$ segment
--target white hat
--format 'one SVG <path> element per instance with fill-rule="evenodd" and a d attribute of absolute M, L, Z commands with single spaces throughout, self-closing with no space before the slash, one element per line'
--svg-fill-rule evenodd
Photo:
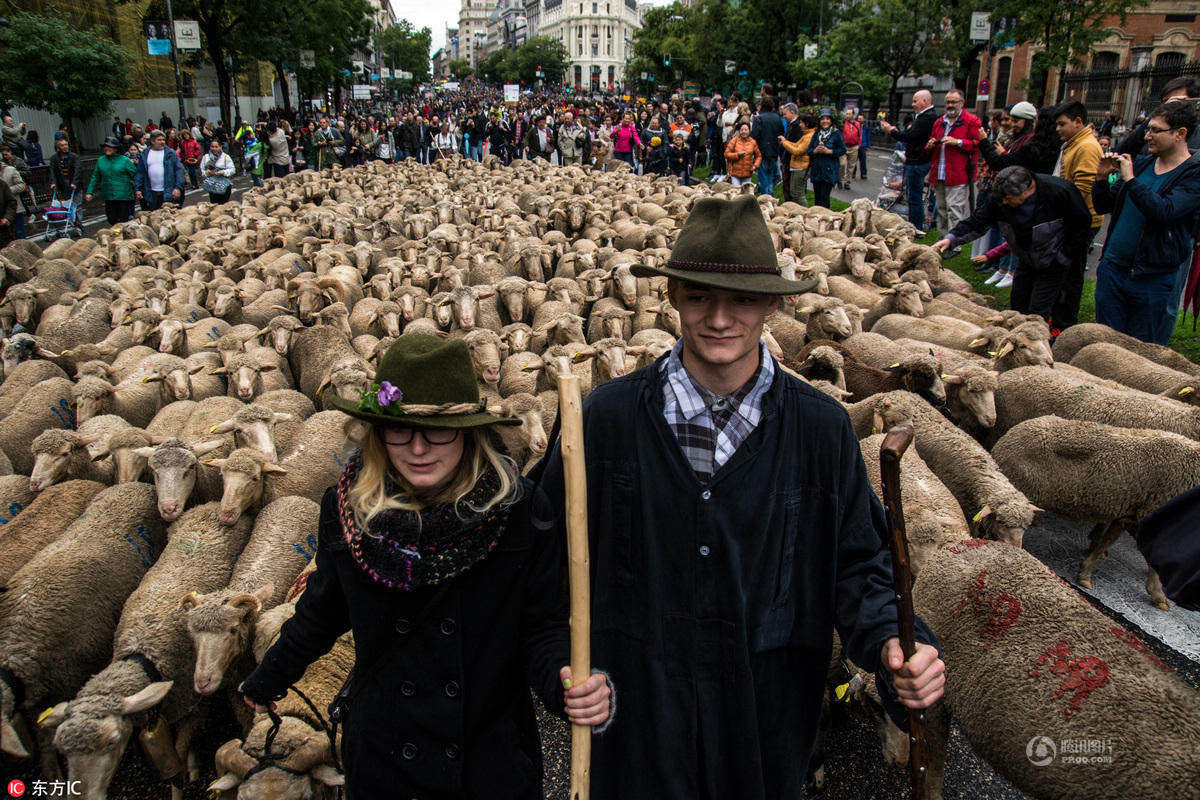
<path fill-rule="evenodd" d="M 1027 101 L 1020 101 L 1012 106 L 1008 113 L 1010 117 L 1030 120 L 1034 120 L 1037 115 L 1037 108 L 1031 103 Z"/>

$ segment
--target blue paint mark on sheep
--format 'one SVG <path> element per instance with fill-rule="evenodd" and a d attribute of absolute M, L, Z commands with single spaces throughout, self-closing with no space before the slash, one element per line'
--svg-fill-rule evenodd
<path fill-rule="evenodd" d="M 152 565 L 152 562 L 143 551 L 136 541 L 127 533 L 123 537 L 138 553 L 144 566 L 148 567 Z"/>
<path fill-rule="evenodd" d="M 19 502 L 11 502 L 8 506 L 8 510 L 10 518 L 14 517 L 20 513 L 23 509 L 23 504 Z"/>
<path fill-rule="evenodd" d="M 217 327 L 214 325 L 210 327 L 210 331 L 205 333 L 207 337 L 210 341 L 215 341 L 220 338 L 220 333 Z"/>
<path fill-rule="evenodd" d="M 138 525 L 136 531 L 139 537 L 145 542 L 147 550 L 152 558 L 154 557 L 154 544 L 149 534 L 149 529 L 144 525 Z"/>
<path fill-rule="evenodd" d="M 56 406 L 51 406 L 51 410 L 59 419 L 64 429 L 75 429 L 75 415 L 71 408 L 69 399 L 60 397 Z"/>
<path fill-rule="evenodd" d="M 292 545 L 295 550 L 304 558 L 306 562 L 310 562 L 312 560 L 313 556 L 306 551 L 301 545 L 293 543 Z"/>
<path fill-rule="evenodd" d="M 332 456 L 339 469 L 345 468 L 343 462 L 336 453 L 332 455 Z"/>
<path fill-rule="evenodd" d="M 76 285 L 72 278 L 68 275 L 64 274 L 62 278 L 62 282 L 70 287 L 73 292 L 76 289 Z"/>
<path fill-rule="evenodd" d="M 200 318 L 197 311 L 193 310 L 187 315 L 186 319 L 190 322 L 195 322 Z"/>

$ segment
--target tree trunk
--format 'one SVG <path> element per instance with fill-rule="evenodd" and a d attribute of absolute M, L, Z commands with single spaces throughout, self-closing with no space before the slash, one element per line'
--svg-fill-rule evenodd
<path fill-rule="evenodd" d="M 282 62 L 275 62 L 274 65 L 280 85 L 285 110 L 290 111 L 291 109 L 290 93 L 287 75 L 282 66 Z"/>

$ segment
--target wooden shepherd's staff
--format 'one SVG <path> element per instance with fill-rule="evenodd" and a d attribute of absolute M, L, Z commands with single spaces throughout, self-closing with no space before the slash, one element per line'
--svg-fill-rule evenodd
<path fill-rule="evenodd" d="M 915 632 L 911 574 L 900 484 L 900 464 L 902 456 L 913 440 L 913 428 L 906 424 L 896 426 L 889 431 L 882 442 L 880 454 L 883 497 L 890 534 L 889 542 L 892 558 L 893 584 L 897 600 L 899 638 L 905 660 L 910 659 L 915 652 Z M 924 757 L 926 748 L 923 710 L 909 708 L 910 768 L 913 800 L 925 800 L 925 773 Z"/>
<path fill-rule="evenodd" d="M 564 472 L 570 595 L 570 666 L 574 684 L 586 680 L 591 674 L 590 647 L 590 585 L 587 506 L 587 488 L 584 453 L 581 392 L 579 378 L 574 375 L 565 375 L 558 378 L 561 449 Z M 572 729 L 571 776 L 570 800 L 589 800 L 590 790 L 591 726 L 573 724 Z"/>

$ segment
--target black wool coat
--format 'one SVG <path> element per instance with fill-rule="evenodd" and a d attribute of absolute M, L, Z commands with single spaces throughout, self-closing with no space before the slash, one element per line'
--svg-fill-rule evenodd
<path fill-rule="evenodd" d="M 570 661 L 559 542 L 551 529 L 545 496 L 523 479 L 524 496 L 512 508 L 498 545 L 487 557 L 448 582 L 407 592 L 375 584 L 350 556 L 337 514 L 335 488 L 327 489 L 321 505 L 317 570 L 311 575 L 293 617 L 283 625 L 280 638 L 242 687 L 244 694 L 259 701 L 281 695 L 345 630 L 353 629 L 356 651 L 355 682 L 361 682 L 343 722 L 342 755 L 348 800 L 484 798 L 542 800 L 542 767 L 539 737 L 529 690 L 531 686 L 552 712 L 566 718 L 558 670 Z"/>
<path fill-rule="evenodd" d="M 619 709 L 607 731 L 593 737 L 592 796 L 600 800 L 694 800 L 698 798 L 785 800 L 801 797 L 805 772 L 818 727 L 822 694 L 836 625 L 848 656 L 866 670 L 878 670 L 883 642 L 897 631 L 884 513 L 871 488 L 849 418 L 839 404 L 780 370 L 764 398 L 762 422 L 709 481 L 699 481 L 664 419 L 661 362 L 596 387 L 583 406 L 593 598 L 592 663 L 609 674 L 619 696 Z M 561 453 L 556 447 L 538 472 L 554 508 L 563 494 Z M 936 642 L 924 623 L 918 622 L 918 640 Z"/>

